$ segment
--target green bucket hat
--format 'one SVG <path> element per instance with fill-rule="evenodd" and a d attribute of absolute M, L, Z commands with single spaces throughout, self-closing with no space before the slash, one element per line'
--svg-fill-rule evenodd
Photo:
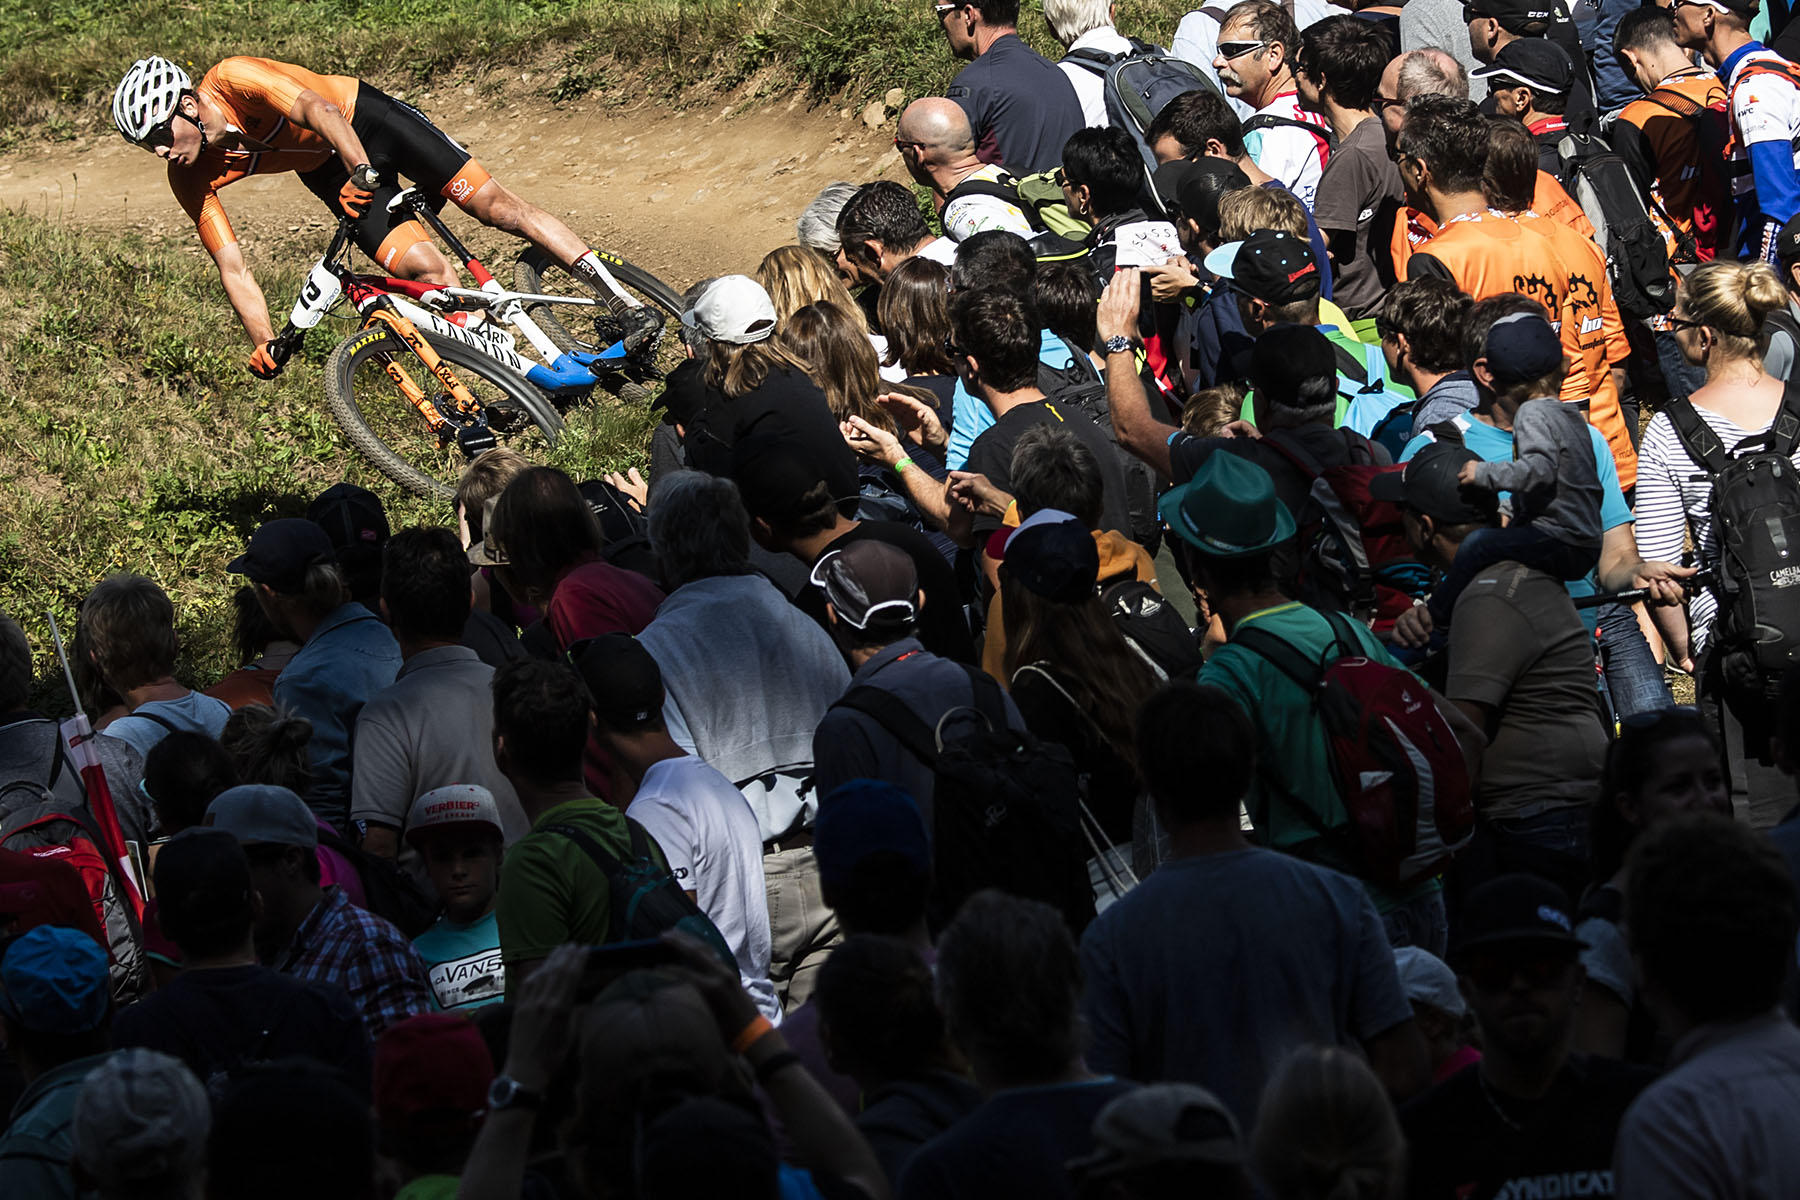
<path fill-rule="evenodd" d="M 1238 558 L 1264 553 L 1295 535 L 1296 525 L 1293 516 L 1277 496 L 1271 478 L 1263 468 L 1235 453 L 1221 450 L 1213 453 L 1189 482 L 1165 493 L 1159 503 L 1160 514 L 1175 534 L 1201 554 L 1221 558 Z"/>

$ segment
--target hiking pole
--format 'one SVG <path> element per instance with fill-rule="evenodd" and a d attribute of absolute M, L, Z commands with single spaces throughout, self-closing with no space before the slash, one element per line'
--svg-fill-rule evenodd
<path fill-rule="evenodd" d="M 142 884 L 138 877 L 136 867 L 127 850 L 113 797 L 93 741 L 96 735 L 82 705 L 65 648 L 53 611 L 46 609 L 46 615 L 74 708 L 74 716 L 60 724 L 59 733 L 68 756 L 77 769 L 86 794 L 88 807 L 107 852 L 119 866 L 128 901 L 141 920 L 144 905 Z"/>

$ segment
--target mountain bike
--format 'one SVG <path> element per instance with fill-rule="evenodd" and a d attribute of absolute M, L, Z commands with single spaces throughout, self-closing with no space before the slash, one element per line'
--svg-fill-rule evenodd
<path fill-rule="evenodd" d="M 354 224 L 343 217 L 324 255 L 312 266 L 284 329 L 269 347 L 277 364 L 284 364 L 326 315 L 345 299 L 362 319 L 359 329 L 331 351 L 324 365 L 325 393 L 332 416 L 357 450 L 393 482 L 422 497 L 450 499 L 462 470 L 477 454 L 504 444 L 542 462 L 563 431 L 562 411 L 600 389 L 629 402 L 642 400 L 679 355 L 678 341 L 664 332 L 627 353 L 618 323 L 603 303 L 540 250 L 527 250 L 514 270 L 524 290 L 508 290 L 470 253 L 416 189 L 407 188 L 389 203 L 390 212 L 408 212 L 431 229 L 479 286 L 451 287 L 356 272 L 348 263 Z M 673 318 L 679 315 L 681 299 L 667 284 L 609 252 L 596 251 L 619 282 L 644 303 Z M 540 362 L 520 353 L 520 338 Z"/>

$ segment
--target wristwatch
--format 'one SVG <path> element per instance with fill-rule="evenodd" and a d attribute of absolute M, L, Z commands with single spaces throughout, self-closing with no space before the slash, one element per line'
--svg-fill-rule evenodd
<path fill-rule="evenodd" d="M 378 188 L 380 184 L 380 176 L 367 162 L 357 165 L 352 171 L 350 177 L 352 182 L 358 187 L 366 191 L 372 191 Z"/>
<path fill-rule="evenodd" d="M 1108 354 L 1118 354 L 1131 352 L 1135 346 L 1133 340 L 1122 335 L 1115 335 L 1105 339 L 1103 343 L 1104 348 Z"/>
<path fill-rule="evenodd" d="M 540 1109 L 544 1101 L 542 1093 L 526 1088 L 508 1075 L 500 1074 L 493 1079 L 488 1092 L 488 1106 L 491 1111 L 498 1112 L 511 1108 Z"/>

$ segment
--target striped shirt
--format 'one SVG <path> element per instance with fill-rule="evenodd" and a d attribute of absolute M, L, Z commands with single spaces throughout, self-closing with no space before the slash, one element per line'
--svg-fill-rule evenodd
<path fill-rule="evenodd" d="M 1639 553 L 1648 561 L 1678 562 L 1690 539 L 1701 565 L 1715 564 L 1718 552 L 1709 509 L 1712 485 L 1702 466 L 1688 454 L 1667 414 L 1659 412 L 1649 421 L 1639 449 L 1639 468 L 1636 501 L 1636 531 Z M 1697 589 L 1690 595 L 1687 606 L 1694 655 L 1706 649 L 1718 604 L 1711 590 Z M 1696 404 L 1695 411 L 1728 449 L 1767 431 L 1768 425 L 1748 431 L 1718 413 Z M 1791 458 L 1800 468 L 1800 449 Z"/>

